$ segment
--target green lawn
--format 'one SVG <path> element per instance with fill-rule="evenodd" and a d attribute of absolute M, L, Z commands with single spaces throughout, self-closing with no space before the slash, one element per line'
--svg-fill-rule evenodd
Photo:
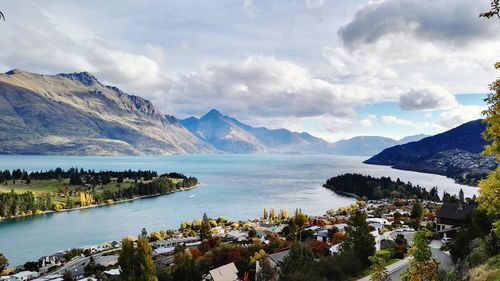
<path fill-rule="evenodd" d="M 70 181 L 67 179 L 61 181 L 55 180 L 33 180 L 30 184 L 26 184 L 23 180 L 16 180 L 15 183 L 11 180 L 7 181 L 0 185 L 0 192 L 9 192 L 13 190 L 18 193 L 22 193 L 27 191 L 31 191 L 36 194 L 57 192 L 57 191 Z"/>
<path fill-rule="evenodd" d="M 51 180 L 32 180 L 30 184 L 26 184 L 23 180 L 16 180 L 15 182 L 11 180 L 0 184 L 0 192 L 9 192 L 12 190 L 17 193 L 22 193 L 27 191 L 31 191 L 36 195 L 44 193 L 51 193 L 53 203 L 60 204 L 64 206 L 67 202 L 67 198 L 61 197 L 57 192 L 66 185 L 70 189 L 79 189 L 83 187 L 79 186 L 69 186 L 69 179 L 65 179 L 60 181 L 55 179 Z M 127 179 L 117 187 L 116 178 L 111 178 L 112 182 L 104 186 L 104 188 L 95 188 L 95 192 L 99 194 L 105 190 L 116 191 L 122 188 L 128 188 L 134 185 L 136 181 Z M 79 192 L 75 192 L 71 198 L 73 202 L 80 202 Z M 182 179 L 170 179 L 175 183 L 182 181 Z"/>

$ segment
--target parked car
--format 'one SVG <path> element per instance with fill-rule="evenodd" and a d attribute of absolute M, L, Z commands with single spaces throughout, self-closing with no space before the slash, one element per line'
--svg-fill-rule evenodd
<path fill-rule="evenodd" d="M 395 231 L 398 232 L 403 232 L 403 229 L 399 227 L 398 228 L 397 227 Z"/>
<path fill-rule="evenodd" d="M 406 225 L 405 224 L 402 228 L 403 231 L 408 232 L 414 231 L 414 229 Z"/>
<path fill-rule="evenodd" d="M 442 238 L 441 241 L 444 245 L 445 244 L 448 243 L 452 241 L 452 239 L 448 237 L 444 237 L 446 238 Z"/>

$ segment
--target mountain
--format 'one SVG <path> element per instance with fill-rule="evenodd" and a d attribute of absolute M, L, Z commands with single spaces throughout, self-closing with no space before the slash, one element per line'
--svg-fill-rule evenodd
<path fill-rule="evenodd" d="M 341 140 L 333 143 L 333 147 L 335 154 L 344 155 L 357 155 L 361 156 L 374 155 L 386 148 L 396 145 L 398 141 L 391 138 L 382 137 L 378 136 L 358 136 L 345 140 Z"/>
<path fill-rule="evenodd" d="M 400 169 L 439 174 L 449 176 L 460 182 L 475 184 L 475 181 L 486 173 L 494 169 L 498 165 L 493 157 L 487 157 L 482 155 L 483 147 L 488 143 L 480 136 L 486 127 L 482 120 L 477 120 L 468 122 L 446 132 L 417 141 L 391 147 L 384 150 L 380 153 L 365 161 L 366 164 L 389 165 Z"/>
<path fill-rule="evenodd" d="M 387 148 L 400 144 L 404 144 L 410 142 L 417 141 L 428 136 L 429 135 L 420 134 L 419 135 L 409 136 L 405 137 L 398 141 L 394 139 L 385 137 L 377 136 L 359 136 L 355 137 L 345 140 L 341 140 L 333 143 L 333 153 L 340 155 L 348 155 L 367 156 L 371 156 L 376 154 Z"/>
<path fill-rule="evenodd" d="M 194 136 L 179 123 L 161 114 L 149 101 L 137 96 L 127 94 L 115 87 L 104 85 L 88 72 L 52 75 L 41 75 L 18 70 L 12 70 L 0 76 L 0 154 L 96 155 L 129 155 L 152 154 L 205 153 L 214 151 L 213 147 L 201 141 Z"/>
<path fill-rule="evenodd" d="M 253 127 L 243 123 L 232 117 L 225 115 L 214 109 L 213 109 L 200 118 L 191 117 L 180 121 L 189 131 L 200 139 L 209 143 L 219 150 L 224 152 L 235 153 L 330 153 L 332 146 L 329 142 L 306 133 L 300 133 L 294 132 L 284 129 L 269 129 L 262 127 Z"/>
<path fill-rule="evenodd" d="M 408 136 L 403 138 L 398 141 L 399 144 L 406 144 L 406 143 L 418 141 L 425 138 L 431 136 L 429 135 L 422 134 L 418 134 L 416 135 Z"/>

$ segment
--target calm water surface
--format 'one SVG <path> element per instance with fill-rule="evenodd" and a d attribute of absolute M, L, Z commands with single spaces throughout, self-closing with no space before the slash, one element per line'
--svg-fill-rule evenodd
<path fill-rule="evenodd" d="M 57 167 L 67 168 L 74 167 L 101 170 L 150 169 L 161 173 L 174 171 L 197 177 L 202 184 L 199 188 L 183 192 L 114 205 L 7 221 L 0 223 L 0 251 L 6 255 L 12 265 L 18 265 L 30 260 L 65 249 L 98 244 L 105 241 L 117 240 L 127 235 L 137 235 L 144 226 L 149 230 L 161 230 L 178 227 L 180 222 L 201 217 L 205 211 L 211 217 L 223 216 L 234 220 L 252 218 L 260 216 L 263 208 L 287 208 L 292 211 L 296 208 L 302 208 L 305 213 L 319 215 L 330 209 L 348 205 L 353 199 L 340 196 L 322 187 L 327 178 L 343 173 L 354 172 L 377 176 L 390 176 L 429 188 L 435 186 L 455 195 L 462 188 L 466 196 L 471 196 L 477 192 L 475 188 L 458 185 L 451 180 L 441 176 L 396 170 L 388 167 L 362 164 L 364 157 L 293 155 L 185 155 L 168 157 L 153 156 L 135 157 L 110 157 L 0 156 L 0 169 L 8 169 L 45 170 Z"/>

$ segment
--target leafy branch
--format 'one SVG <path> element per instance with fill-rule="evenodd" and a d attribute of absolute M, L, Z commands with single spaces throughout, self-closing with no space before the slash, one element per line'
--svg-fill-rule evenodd
<path fill-rule="evenodd" d="M 490 0 L 492 1 L 490 7 L 491 5 L 491 10 L 480 14 L 480 17 L 491 18 L 495 16 L 497 16 L 500 20 L 500 0 Z"/>

